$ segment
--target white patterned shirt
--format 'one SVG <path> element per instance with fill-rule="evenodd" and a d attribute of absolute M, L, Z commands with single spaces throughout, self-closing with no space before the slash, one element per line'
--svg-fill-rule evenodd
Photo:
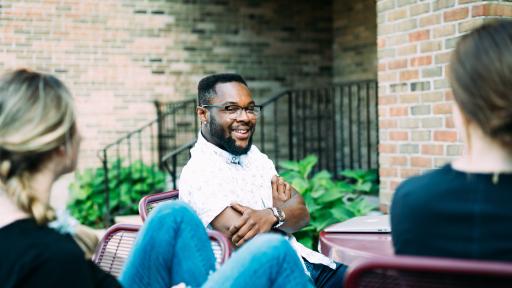
<path fill-rule="evenodd" d="M 235 202 L 254 209 L 262 209 L 272 207 L 272 195 L 271 178 L 278 173 L 272 161 L 253 144 L 248 153 L 240 156 L 235 156 L 207 141 L 199 131 L 198 139 L 191 151 L 191 158 L 182 170 L 179 182 L 179 198 L 192 206 L 205 226 L 209 225 L 212 220 L 231 204 Z M 318 263 L 326 265 L 334 269 L 336 264 L 325 256 L 309 249 L 296 241 L 294 237 L 290 236 L 290 240 L 297 252 L 311 263 Z"/>

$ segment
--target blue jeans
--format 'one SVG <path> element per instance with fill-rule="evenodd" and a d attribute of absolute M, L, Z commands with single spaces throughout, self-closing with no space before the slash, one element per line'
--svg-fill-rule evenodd
<path fill-rule="evenodd" d="M 145 288 L 160 287 L 170 287 L 182 282 L 193 287 L 314 287 L 309 278 L 305 273 L 296 253 L 286 239 L 277 235 L 259 235 L 235 252 L 229 260 L 215 272 L 215 258 L 205 229 L 199 219 L 188 205 L 178 200 L 159 205 L 152 213 L 140 233 L 132 252 L 127 261 L 119 280 L 123 286 L 128 288 L 137 287 Z"/>

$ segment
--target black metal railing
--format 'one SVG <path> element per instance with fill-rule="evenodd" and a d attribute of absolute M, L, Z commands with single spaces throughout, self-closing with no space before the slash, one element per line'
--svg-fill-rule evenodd
<path fill-rule="evenodd" d="M 254 143 L 276 163 L 285 160 L 299 160 L 310 154 L 315 154 L 318 158 L 317 170 L 325 169 L 337 175 L 339 171 L 346 169 L 378 169 L 378 140 L 377 83 L 373 80 L 357 81 L 324 88 L 287 91 L 273 97 L 262 103 L 264 107 L 262 116 L 258 120 L 258 133 L 256 133 Z"/>
<path fill-rule="evenodd" d="M 316 170 L 326 169 L 336 176 L 344 169 L 378 169 L 378 122 L 377 101 L 378 87 L 375 79 L 355 82 L 346 83 L 324 88 L 285 91 L 263 102 L 263 111 L 258 123 L 254 143 L 276 163 L 285 160 L 299 160 L 310 154 L 315 154 L 319 159 Z M 192 141 L 163 156 L 162 163 L 175 180 L 188 160 L 191 148 L 196 141 Z M 173 184 L 176 190 L 176 180 Z"/>
<path fill-rule="evenodd" d="M 111 190 L 115 188 L 121 181 L 122 174 L 121 170 L 131 166 L 134 162 L 140 162 L 157 170 L 163 170 L 162 156 L 177 149 L 191 140 L 196 138 L 198 126 L 195 114 L 196 100 L 186 100 L 164 105 L 160 103 L 156 102 L 157 118 L 149 122 L 138 129 L 129 133 L 103 148 L 99 153 L 99 157 L 101 161 L 104 172 L 104 177 L 103 181 L 104 185 L 106 212 L 104 222 L 108 225 L 112 223 L 111 206 Z M 149 177 L 154 177 L 150 172 Z M 118 197 L 123 197 L 123 195 L 118 195 Z M 175 182 L 174 177 L 171 181 Z"/>

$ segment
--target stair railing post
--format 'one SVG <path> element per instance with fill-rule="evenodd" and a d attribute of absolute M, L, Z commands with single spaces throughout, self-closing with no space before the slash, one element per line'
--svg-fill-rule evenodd
<path fill-rule="evenodd" d="M 155 106 L 156 110 L 157 120 L 157 152 L 158 158 L 157 156 L 158 166 L 161 169 L 163 169 L 162 163 L 163 149 L 163 144 L 162 137 L 163 139 L 162 133 L 163 135 L 162 119 L 162 115 L 161 106 L 159 101 L 154 101 Z"/>
<path fill-rule="evenodd" d="M 103 149 L 105 150 L 102 150 L 103 155 L 102 159 L 102 163 L 104 171 L 104 184 L 105 202 L 106 212 L 104 215 L 104 223 L 106 227 L 108 227 L 112 224 L 111 217 L 110 200 L 109 179 L 109 171 L 107 155 L 107 149 Z"/>
<path fill-rule="evenodd" d="M 294 160 L 293 147 L 293 108 L 292 110 L 293 104 L 292 100 L 293 101 L 292 93 L 293 92 L 289 91 L 287 92 L 288 100 L 288 145 L 289 159 L 287 160 Z"/>

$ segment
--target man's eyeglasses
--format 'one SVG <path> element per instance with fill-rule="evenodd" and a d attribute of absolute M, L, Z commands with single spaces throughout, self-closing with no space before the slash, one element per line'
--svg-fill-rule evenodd
<path fill-rule="evenodd" d="M 237 105 L 228 105 L 224 106 L 214 105 L 203 105 L 200 107 L 207 108 L 211 107 L 215 108 L 219 108 L 222 111 L 227 114 L 227 116 L 231 119 L 235 119 L 241 116 L 242 110 L 246 110 L 245 111 L 249 117 L 258 118 L 261 114 L 262 106 L 260 105 L 252 105 L 248 107 L 241 107 Z"/>

